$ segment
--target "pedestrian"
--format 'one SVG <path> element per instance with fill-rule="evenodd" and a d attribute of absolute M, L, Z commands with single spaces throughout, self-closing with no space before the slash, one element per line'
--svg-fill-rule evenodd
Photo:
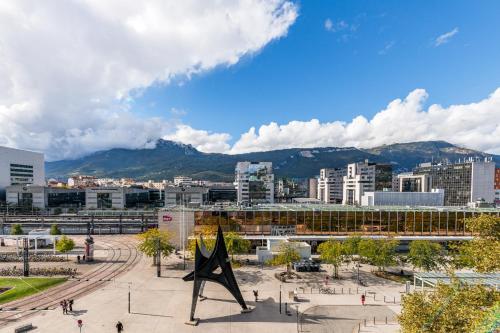
<path fill-rule="evenodd" d="M 329 277 L 327 274 L 325 277 L 325 285 L 328 285 Z"/>
<path fill-rule="evenodd" d="M 63 312 L 63 314 L 65 314 L 64 305 L 64 301 L 62 301 L 64 300 L 60 301 L 60 305 Z"/>
<path fill-rule="evenodd" d="M 361 297 L 361 302 L 364 307 L 365 304 L 365 300 L 366 298 L 364 294 L 362 294 Z"/>
<path fill-rule="evenodd" d="M 73 307 L 74 301 L 75 300 L 71 299 L 68 301 L 69 311 L 71 312 L 73 311 Z"/>
<path fill-rule="evenodd" d="M 78 265 L 80 263 L 81 259 L 80 255 L 77 255 L 77 259 Z"/>
<path fill-rule="evenodd" d="M 85 263 L 85 260 L 86 256 L 84 254 L 83 256 L 83 260 Z"/>
<path fill-rule="evenodd" d="M 63 314 L 67 314 L 68 312 L 67 310 L 68 304 L 66 300 L 63 300 Z"/>
<path fill-rule="evenodd" d="M 258 300 L 258 290 L 253 290 L 253 293 L 255 298 L 255 302 L 259 301 Z"/>
<path fill-rule="evenodd" d="M 117 332 L 120 333 L 123 331 L 123 325 L 119 320 L 116 325 Z"/>

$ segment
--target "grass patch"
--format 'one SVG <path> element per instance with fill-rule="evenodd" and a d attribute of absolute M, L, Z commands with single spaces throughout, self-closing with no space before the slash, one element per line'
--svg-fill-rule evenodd
<path fill-rule="evenodd" d="M 32 295 L 47 289 L 54 286 L 58 285 L 66 281 L 66 278 L 0 278 L 0 288 L 5 288 L 10 287 L 11 289 L 5 292 L 0 294 L 0 304 L 10 302 L 27 296 Z"/>

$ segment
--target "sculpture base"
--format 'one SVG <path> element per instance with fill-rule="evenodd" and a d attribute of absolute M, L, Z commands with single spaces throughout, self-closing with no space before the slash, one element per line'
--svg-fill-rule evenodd
<path fill-rule="evenodd" d="M 244 313 L 248 313 L 252 312 L 254 308 L 249 307 L 246 309 L 242 309 L 241 311 L 242 315 Z"/>
<path fill-rule="evenodd" d="M 199 322 L 199 318 L 194 318 L 194 320 L 192 320 L 185 322 L 186 325 L 195 326 L 197 326 Z"/>

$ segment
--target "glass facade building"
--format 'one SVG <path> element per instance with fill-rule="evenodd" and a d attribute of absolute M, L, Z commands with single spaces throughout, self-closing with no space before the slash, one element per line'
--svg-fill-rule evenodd
<path fill-rule="evenodd" d="M 442 208 L 416 209 L 396 207 L 348 208 L 343 206 L 333 205 L 325 205 L 313 208 L 305 205 L 297 207 L 282 205 L 260 209 L 194 210 L 194 219 L 195 229 L 200 230 L 203 225 L 221 225 L 225 231 L 233 231 L 249 235 L 273 235 L 275 230 L 286 228 L 291 235 L 347 235 L 351 234 L 370 235 L 424 235 L 455 236 L 470 235 L 465 226 L 464 219 L 477 216 L 482 213 L 499 216 L 500 210 L 483 210 L 473 209 L 467 210 Z"/>

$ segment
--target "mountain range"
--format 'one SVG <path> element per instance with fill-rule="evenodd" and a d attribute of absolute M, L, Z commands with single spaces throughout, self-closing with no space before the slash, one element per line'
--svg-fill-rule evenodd
<path fill-rule="evenodd" d="M 428 141 L 385 145 L 368 149 L 328 147 L 314 148 L 296 148 L 232 155 L 217 153 L 202 153 L 192 146 L 160 139 L 152 149 L 128 149 L 116 148 L 104 151 L 100 151 L 78 159 L 46 162 L 46 175 L 50 178 L 63 179 L 75 174 L 94 175 L 100 177 L 122 178 L 127 177 L 139 180 L 155 180 L 170 179 L 178 175 L 184 175 L 199 179 L 218 181 L 232 181 L 234 177 L 234 169 L 237 161 L 272 161 L 276 177 L 288 177 L 301 178 L 312 177 L 319 174 L 319 168 L 345 167 L 348 163 L 359 162 L 367 159 L 374 162 L 392 163 L 394 172 L 411 171 L 418 163 L 434 161 L 448 161 L 453 162 L 470 157 L 491 157 L 499 164 L 500 156 L 460 147 L 443 141 Z"/>

